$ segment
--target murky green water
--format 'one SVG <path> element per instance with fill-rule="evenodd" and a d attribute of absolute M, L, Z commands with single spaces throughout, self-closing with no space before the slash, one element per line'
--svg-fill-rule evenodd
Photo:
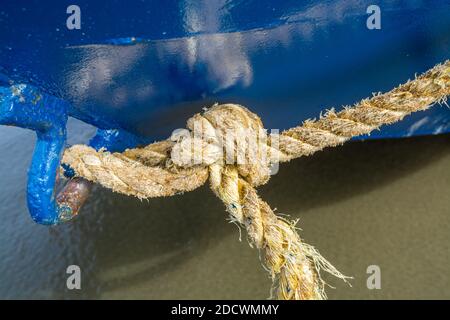
<path fill-rule="evenodd" d="M 34 224 L 27 213 L 25 195 L 26 170 L 30 161 L 34 140 L 33 133 L 20 129 L 0 127 L 0 298 L 50 298 L 189 299 L 236 298 L 263 299 L 269 296 L 270 281 L 260 265 L 257 253 L 244 241 L 240 242 L 237 227 L 226 222 L 222 205 L 206 187 L 181 196 L 144 202 L 96 188 L 79 218 L 71 223 L 56 227 L 46 227 Z M 315 246 L 344 273 L 355 277 L 352 287 L 333 279 L 327 279 L 337 288 L 328 290 L 329 298 L 450 298 L 450 135 L 399 140 L 356 142 L 283 165 L 278 175 L 260 190 L 261 196 L 281 213 L 288 213 L 299 219 L 303 238 Z M 66 267 L 72 264 L 80 265 L 82 272 L 82 290 L 66 290 Z M 368 290 L 366 286 L 366 267 L 374 264 L 381 267 L 381 290 Z M 83 141 L 92 133 L 91 129 L 75 124 L 78 140 Z"/>

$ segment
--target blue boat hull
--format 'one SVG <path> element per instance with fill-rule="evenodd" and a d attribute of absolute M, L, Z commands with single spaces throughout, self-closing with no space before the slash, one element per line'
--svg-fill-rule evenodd
<path fill-rule="evenodd" d="M 368 29 L 367 22 L 372 13 L 368 9 L 372 1 L 356 0 L 291 1 L 255 0 L 106 1 L 76 0 L 81 13 L 81 29 L 66 28 L 67 10 L 73 1 L 3 0 L 0 5 L 0 124 L 17 126 L 37 131 L 38 139 L 28 178 L 28 204 L 32 218 L 41 224 L 55 224 L 69 219 L 76 215 L 90 187 L 86 181 L 72 180 L 59 198 L 55 198 L 55 186 L 61 157 L 66 141 L 66 125 L 68 117 L 74 117 L 99 128 L 89 143 L 92 147 L 118 151 L 169 136 L 173 130 L 185 126 L 186 119 L 203 107 L 219 102 L 243 104 L 262 117 L 266 128 L 284 130 L 308 118 L 318 117 L 323 109 L 351 104 L 375 92 L 386 91 L 450 57 L 450 4 L 448 0 L 420 1 L 377 1 L 381 14 L 381 29 Z M 444 107 L 436 107 L 409 117 L 400 123 L 372 134 L 371 138 L 408 136 L 450 132 L 450 111 Z M 67 177 L 71 175 L 71 168 L 65 167 Z"/>
<path fill-rule="evenodd" d="M 380 30 L 369 30 L 366 26 L 368 1 L 240 1 L 211 0 L 207 1 L 183 1 L 107 2 L 77 1 L 81 11 L 81 30 L 66 29 L 66 9 L 71 3 L 66 1 L 7 1 L 1 4 L 0 64 L 4 82 L 11 81 L 34 84 L 43 91 L 69 101 L 71 108 L 69 114 L 103 129 L 123 129 L 139 136 L 166 137 L 173 129 L 184 126 L 185 119 L 201 108 L 215 102 L 233 102 L 245 105 L 260 115 L 268 128 L 288 128 L 307 118 L 317 117 L 322 109 L 350 104 L 375 92 L 388 90 L 450 56 L 450 4 L 446 1 L 379 1 L 382 25 Z M 447 108 L 440 107 L 411 117 L 401 124 L 384 129 L 372 137 L 393 137 L 447 132 L 450 128 Z"/>

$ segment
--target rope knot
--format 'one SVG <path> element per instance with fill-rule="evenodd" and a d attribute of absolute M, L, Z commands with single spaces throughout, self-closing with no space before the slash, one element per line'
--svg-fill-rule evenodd
<path fill-rule="evenodd" d="M 329 111 L 318 119 L 306 121 L 302 124 L 278 134 L 267 135 L 259 118 L 242 106 L 228 104 L 215 106 L 189 119 L 186 129 L 175 132 L 171 138 L 142 147 L 127 150 L 122 153 L 111 153 L 104 150 L 97 151 L 89 146 L 73 146 L 65 151 L 62 161 L 78 175 L 118 192 L 143 198 L 172 195 L 193 190 L 202 185 L 209 179 L 212 191 L 222 200 L 230 214 L 232 222 L 237 222 L 247 230 L 249 243 L 264 251 L 263 261 L 273 280 L 277 299 L 325 299 L 324 282 L 319 275 L 321 269 L 345 281 L 347 278 L 322 257 L 314 247 L 304 243 L 297 232 L 295 223 L 276 215 L 267 203 L 259 197 L 255 188 L 268 180 L 271 165 L 314 153 L 326 147 L 339 145 L 355 136 L 369 133 L 382 125 L 399 121 L 412 112 L 423 110 L 437 102 L 445 103 L 447 97 L 450 93 L 450 60 L 420 76 L 385 94 L 377 94 L 339 112 Z"/>
<path fill-rule="evenodd" d="M 187 121 L 187 129 L 175 130 L 170 139 L 175 142 L 171 152 L 171 159 L 176 166 L 186 168 L 198 165 L 208 166 L 215 165 L 223 166 L 228 165 L 235 165 L 240 176 L 253 186 L 257 186 L 266 183 L 270 176 L 270 166 L 275 160 L 271 155 L 275 155 L 270 146 L 274 136 L 269 137 L 259 117 L 243 106 L 232 104 L 217 105 L 217 104 L 201 113 L 196 114 Z"/>

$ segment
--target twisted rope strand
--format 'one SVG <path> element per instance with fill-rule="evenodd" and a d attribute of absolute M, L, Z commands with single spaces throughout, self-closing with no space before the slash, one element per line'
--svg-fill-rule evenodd
<path fill-rule="evenodd" d="M 332 109 L 317 121 L 307 120 L 300 126 L 292 128 L 283 132 L 280 137 L 280 148 L 284 156 L 280 158 L 281 162 L 311 154 L 324 148 L 340 145 L 353 137 L 369 133 L 383 125 L 399 121 L 413 112 L 425 110 L 437 102 L 444 103 L 450 90 L 450 60 L 436 66 L 419 77 L 404 84 L 384 94 L 377 94 L 369 99 L 365 99 L 351 107 L 346 107 L 341 111 L 337 113 Z"/>
<path fill-rule="evenodd" d="M 288 161 L 301 156 L 310 155 L 326 147 L 337 146 L 357 135 L 367 134 L 385 124 L 390 124 L 400 120 L 410 113 L 426 109 L 438 102 L 443 104 L 450 93 L 450 61 L 446 61 L 418 77 L 384 94 L 377 94 L 339 112 L 329 110 L 317 120 L 307 120 L 301 125 L 260 140 L 252 151 L 256 156 L 256 162 L 247 154 L 244 163 L 239 163 L 235 156 L 241 142 L 248 138 L 238 134 L 230 151 L 221 152 L 224 146 L 217 147 L 217 141 L 222 141 L 228 130 L 248 129 L 259 135 L 264 128 L 258 116 L 241 106 L 230 104 L 214 106 L 203 113 L 194 115 L 187 123 L 189 130 L 185 136 L 174 135 L 172 139 L 155 143 L 142 148 L 130 149 L 121 154 L 95 150 L 87 146 L 76 145 L 64 151 L 63 162 L 71 167 L 77 175 L 121 193 L 142 198 L 169 196 L 194 189 L 204 184 L 209 177 L 211 189 L 223 201 L 232 220 L 246 228 L 250 245 L 263 250 L 265 265 L 273 280 L 277 299 L 326 299 L 323 281 L 318 273 L 322 269 L 344 280 L 348 279 L 318 253 L 315 248 L 302 242 L 293 223 L 275 215 L 270 206 L 259 198 L 255 188 L 269 180 L 271 163 Z M 231 157 L 232 163 L 227 162 Z"/>

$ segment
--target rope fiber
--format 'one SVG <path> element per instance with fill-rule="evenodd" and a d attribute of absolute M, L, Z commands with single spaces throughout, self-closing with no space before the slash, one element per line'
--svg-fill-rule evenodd
<path fill-rule="evenodd" d="M 170 139 L 154 143 L 141 148 L 129 149 L 122 153 L 110 153 L 104 150 L 97 151 L 87 145 L 75 145 L 65 150 L 62 162 L 74 170 L 76 175 L 123 194 L 136 196 L 140 199 L 173 195 L 196 189 L 209 179 L 211 189 L 223 202 L 232 220 L 246 229 L 250 245 L 263 251 L 264 264 L 272 279 L 274 295 L 279 299 L 325 299 L 326 295 L 324 290 L 325 284 L 320 275 L 320 269 L 344 280 L 348 279 L 319 254 L 315 248 L 303 242 L 296 229 L 295 223 L 274 214 L 270 206 L 259 197 L 255 188 L 267 182 L 270 177 L 271 167 L 278 162 L 285 162 L 303 156 L 308 156 L 326 147 L 337 146 L 358 135 L 368 134 L 383 125 L 396 122 L 413 112 L 424 110 L 437 103 L 446 103 L 446 98 L 450 93 L 450 61 L 448 60 L 414 79 L 384 94 L 376 94 L 350 107 L 345 107 L 340 111 L 329 110 L 317 120 L 307 120 L 300 125 L 277 134 L 267 134 L 259 117 L 244 107 L 233 104 L 216 105 L 190 118 L 187 123 L 187 130 L 174 133 Z M 259 137 L 253 145 L 245 131 Z M 250 145 L 247 151 L 239 152 L 242 145 Z M 230 131 L 235 133 L 230 141 L 227 135 Z"/>

